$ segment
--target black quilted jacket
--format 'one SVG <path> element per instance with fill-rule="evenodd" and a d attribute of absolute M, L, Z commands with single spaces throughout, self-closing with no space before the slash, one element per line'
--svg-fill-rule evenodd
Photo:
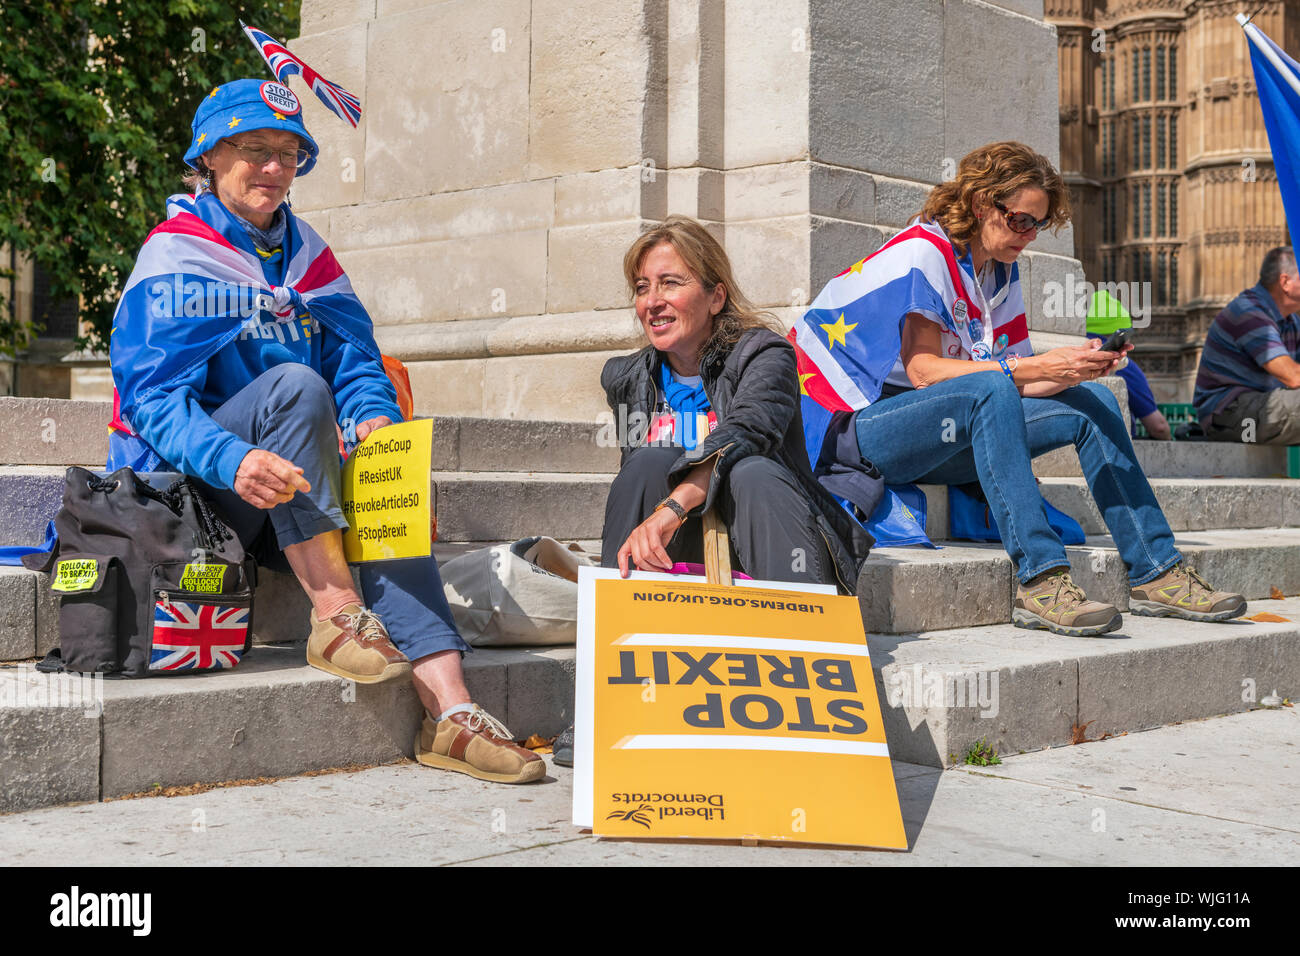
<path fill-rule="evenodd" d="M 732 466 L 752 454 L 779 460 L 796 478 L 813 504 L 818 526 L 832 555 L 841 592 L 855 594 L 858 571 L 875 540 L 855 522 L 813 477 L 805 447 L 794 349 L 785 339 L 766 329 L 748 329 L 729 353 L 704 355 L 700 368 L 703 385 L 718 420 L 717 428 L 691 451 L 684 451 L 669 474 L 669 487 L 677 485 L 698 462 L 718 454 L 703 510 L 711 507 Z M 655 408 L 661 354 L 650 345 L 636 353 L 608 360 L 600 378 L 616 421 L 627 421 L 637 412 L 649 420 Z M 623 446 L 624 459 L 631 447 Z"/>

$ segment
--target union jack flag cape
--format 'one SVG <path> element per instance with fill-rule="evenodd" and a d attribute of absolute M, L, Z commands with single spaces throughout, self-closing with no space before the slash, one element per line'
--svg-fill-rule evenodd
<path fill-rule="evenodd" d="M 284 45 L 265 33 L 240 21 L 241 27 L 262 56 L 278 80 L 287 85 L 288 77 L 296 74 L 301 76 L 324 105 L 355 128 L 358 124 L 361 114 L 361 105 L 358 98 L 340 86 L 327 80 L 311 68 Z"/>
<path fill-rule="evenodd" d="M 115 395 L 116 417 L 112 426 L 131 435 L 131 415 L 153 393 L 185 377 L 233 341 L 247 325 L 257 325 L 267 311 L 280 322 L 314 319 L 379 363 L 383 360 L 374 339 L 372 323 L 345 273 L 327 244 L 311 226 L 288 210 L 284 246 L 288 259 L 283 286 L 270 286 L 257 255 L 234 245 L 195 212 L 199 196 L 176 195 L 167 199 L 167 219 L 148 234 L 114 314 L 110 343 L 111 367 L 132 370 L 129 376 L 114 375 L 121 392 Z M 139 447 L 110 447 L 110 467 L 130 466 L 149 471 L 159 463 L 156 454 L 150 462 Z"/>
<path fill-rule="evenodd" d="M 985 360 L 1012 353 L 1025 357 L 1032 355 L 1017 264 L 994 263 L 992 295 L 986 295 L 977 284 L 969 253 L 959 258 L 944 230 L 938 224 L 917 222 L 888 241 L 881 249 L 850 267 L 829 281 L 803 316 L 795 322 L 788 336 L 796 350 L 806 442 L 811 463 L 818 463 L 827 427 L 835 411 L 857 411 L 877 400 L 887 379 L 903 384 L 895 373 L 899 359 L 903 319 L 914 311 L 942 323 L 944 352 L 951 357 Z"/>

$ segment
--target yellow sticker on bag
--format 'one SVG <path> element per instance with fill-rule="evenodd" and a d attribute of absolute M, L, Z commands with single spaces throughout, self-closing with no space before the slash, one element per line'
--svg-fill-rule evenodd
<path fill-rule="evenodd" d="M 194 592 L 211 593 L 223 593 L 224 574 L 227 566 L 223 564 L 191 563 L 186 565 L 180 583 L 181 589 Z"/>
<path fill-rule="evenodd" d="M 58 561 L 55 578 L 51 585 L 52 590 L 64 592 L 74 592 L 92 589 L 99 577 L 99 563 L 97 559 L 70 559 Z"/>

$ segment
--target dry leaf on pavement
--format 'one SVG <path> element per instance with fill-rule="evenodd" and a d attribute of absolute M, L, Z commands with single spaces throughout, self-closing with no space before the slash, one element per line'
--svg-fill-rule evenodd
<path fill-rule="evenodd" d="M 556 737 L 543 737 L 536 734 L 532 734 L 524 741 L 522 745 L 525 749 L 544 754 L 551 753 L 553 743 Z"/>

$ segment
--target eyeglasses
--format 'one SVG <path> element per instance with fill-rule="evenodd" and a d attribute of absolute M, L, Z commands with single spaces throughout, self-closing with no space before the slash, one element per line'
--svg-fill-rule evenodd
<path fill-rule="evenodd" d="M 1030 214 L 1026 212 L 1010 212 L 1001 201 L 994 201 L 993 204 L 995 208 L 1004 214 L 1008 227 L 1017 234 L 1023 234 L 1033 230 L 1043 230 L 1050 224 L 1050 216 L 1041 220 L 1037 220 Z"/>
<path fill-rule="evenodd" d="M 300 169 L 304 166 L 310 157 L 309 151 L 301 148 L 297 149 L 275 150 L 265 146 L 248 146 L 235 143 L 229 140 L 222 140 L 229 146 L 243 153 L 245 161 L 259 167 L 267 164 L 274 154 L 282 167 Z"/>

